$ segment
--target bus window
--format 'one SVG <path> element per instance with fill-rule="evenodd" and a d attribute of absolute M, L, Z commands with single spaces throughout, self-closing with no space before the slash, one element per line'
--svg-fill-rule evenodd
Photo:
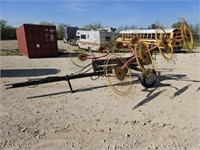
<path fill-rule="evenodd" d="M 148 34 L 148 38 L 150 39 L 151 38 L 151 34 Z"/>
<path fill-rule="evenodd" d="M 144 38 L 147 38 L 147 33 L 145 33 L 144 36 Z"/>
<path fill-rule="evenodd" d="M 118 37 L 122 38 L 122 34 L 118 34 Z"/>
<path fill-rule="evenodd" d="M 167 33 L 167 37 L 169 40 L 170 37 L 170 33 Z"/>
<path fill-rule="evenodd" d="M 155 33 L 152 34 L 152 39 L 155 39 Z"/>
<path fill-rule="evenodd" d="M 141 36 L 141 38 L 144 38 L 144 33 L 142 33 Z"/>
<path fill-rule="evenodd" d="M 131 32 L 131 38 L 135 37 L 134 36 L 133 32 L 132 34 Z"/>
<path fill-rule="evenodd" d="M 160 39 L 160 33 L 157 33 L 157 39 Z"/>

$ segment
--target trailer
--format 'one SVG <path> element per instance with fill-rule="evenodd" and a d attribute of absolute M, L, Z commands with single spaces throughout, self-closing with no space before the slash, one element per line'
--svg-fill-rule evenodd
<path fill-rule="evenodd" d="M 88 50 L 99 51 L 101 52 L 104 49 L 113 41 L 116 39 L 115 28 L 100 28 L 102 29 L 88 31 L 82 30 L 77 30 L 76 35 L 78 38 L 78 40 L 76 42 L 79 47 L 80 48 Z"/>
<path fill-rule="evenodd" d="M 71 45 L 76 45 L 76 39 L 77 41 L 76 33 L 79 28 L 78 27 L 74 27 L 66 26 L 64 29 L 64 33 L 63 42 L 65 43 L 69 43 Z"/>
<path fill-rule="evenodd" d="M 78 71 L 69 75 L 59 76 L 53 76 L 44 78 L 30 79 L 28 81 L 15 83 L 11 84 L 7 84 L 5 85 L 7 89 L 28 86 L 36 86 L 36 85 L 62 81 L 67 81 L 70 89 L 72 93 L 77 91 L 73 89 L 70 81 L 75 79 L 79 79 L 89 77 L 93 80 L 97 80 L 100 75 L 106 78 L 106 80 L 113 91 L 121 95 L 129 93 L 133 83 L 132 76 L 133 71 L 140 72 L 139 78 L 141 85 L 147 88 L 154 86 L 157 81 L 159 75 L 156 71 L 154 67 L 154 61 L 152 57 L 152 52 L 158 49 L 162 57 L 168 62 L 173 61 L 173 54 L 171 40 L 172 42 L 176 39 L 181 39 L 184 41 L 184 45 L 188 50 L 188 52 L 193 52 L 192 47 L 193 49 L 193 38 L 192 31 L 190 27 L 184 19 L 181 25 L 181 34 L 169 39 L 165 35 L 161 40 L 156 43 L 156 45 L 150 48 L 148 46 L 145 42 L 136 41 L 129 46 L 130 52 L 131 50 L 131 55 L 127 57 L 122 57 L 122 55 L 118 55 L 111 53 L 107 51 L 108 53 L 101 56 L 95 56 L 92 54 L 90 55 L 82 53 L 78 55 L 78 60 L 79 58 L 81 62 L 91 58 L 91 63 L 83 67 Z M 100 36 L 100 34 L 95 34 L 92 36 L 96 35 Z M 117 78 L 117 82 L 115 82 Z"/>

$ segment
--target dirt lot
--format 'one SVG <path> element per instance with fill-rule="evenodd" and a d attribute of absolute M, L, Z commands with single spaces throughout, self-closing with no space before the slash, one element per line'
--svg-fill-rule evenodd
<path fill-rule="evenodd" d="M 72 83 L 73 88 L 77 90 L 75 93 L 70 93 L 70 90 L 66 82 L 60 82 L 40 85 L 36 87 L 27 87 L 12 89 L 5 89 L 4 85 L 9 83 L 25 81 L 29 78 L 37 78 L 49 76 L 56 76 L 70 74 L 81 69 L 76 67 L 68 56 L 61 56 L 52 58 L 30 59 L 24 56 L 1 56 L 1 78 L 0 121 L 0 149 L 5 150 L 23 150 L 27 149 L 36 150 L 66 150 L 70 149 L 77 150 L 83 149 L 88 150 L 120 149 L 131 150 L 149 150 L 159 149 L 166 150 L 180 150 L 184 149 L 195 150 L 200 150 L 200 120 L 199 116 L 200 112 L 199 104 L 200 88 L 200 53 L 190 54 L 188 53 L 176 53 L 176 64 L 169 64 L 163 61 L 161 57 L 157 56 L 157 63 L 156 68 L 160 75 L 156 84 L 153 88 L 146 89 L 139 82 L 137 73 L 133 71 L 133 83 L 131 92 L 127 95 L 121 96 L 113 92 L 107 84 L 106 80 L 102 77 L 94 81 L 88 78 L 73 80 Z M 67 49 L 67 46 L 59 42 L 59 47 Z M 1 43 L 1 49 L 6 49 L 5 43 Z M 12 41 L 8 46 L 17 47 Z M 200 48 L 196 50 L 200 52 Z"/>

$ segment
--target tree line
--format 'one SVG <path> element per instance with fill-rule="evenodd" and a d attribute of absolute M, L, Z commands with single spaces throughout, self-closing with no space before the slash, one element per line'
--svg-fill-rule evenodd
<path fill-rule="evenodd" d="M 0 22 L 1 36 L 1 40 L 13 40 L 17 39 L 16 36 L 16 28 L 10 25 L 8 25 L 7 21 L 3 19 L 1 19 Z M 64 30 L 65 26 L 71 26 L 70 24 L 66 23 L 61 23 L 56 26 L 57 34 L 57 39 L 59 40 L 63 39 L 64 34 Z M 200 24 L 191 25 L 190 23 L 190 26 L 192 30 L 194 36 L 194 40 L 199 42 L 200 40 Z M 97 23 L 86 24 L 86 25 L 79 29 L 85 30 L 87 30 L 103 28 L 103 26 L 102 24 L 97 22 Z M 126 25 L 124 26 L 120 26 L 115 30 L 118 32 L 122 30 L 133 29 L 139 28 L 135 25 Z M 149 27 L 148 25 L 147 29 L 156 29 L 161 26 L 160 25 L 158 22 L 154 22 L 156 23 L 152 23 Z M 172 28 L 180 28 L 181 24 L 180 22 L 176 22 L 171 25 Z M 42 21 L 38 24 L 45 25 L 56 25 L 52 22 Z"/>

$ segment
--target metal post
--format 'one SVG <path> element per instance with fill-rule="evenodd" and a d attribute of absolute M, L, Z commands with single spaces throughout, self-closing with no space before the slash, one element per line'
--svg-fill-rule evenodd
<path fill-rule="evenodd" d="M 70 88 L 72 94 L 73 93 L 75 92 L 72 87 L 71 84 L 70 79 L 68 75 L 66 75 L 66 79 Z"/>

